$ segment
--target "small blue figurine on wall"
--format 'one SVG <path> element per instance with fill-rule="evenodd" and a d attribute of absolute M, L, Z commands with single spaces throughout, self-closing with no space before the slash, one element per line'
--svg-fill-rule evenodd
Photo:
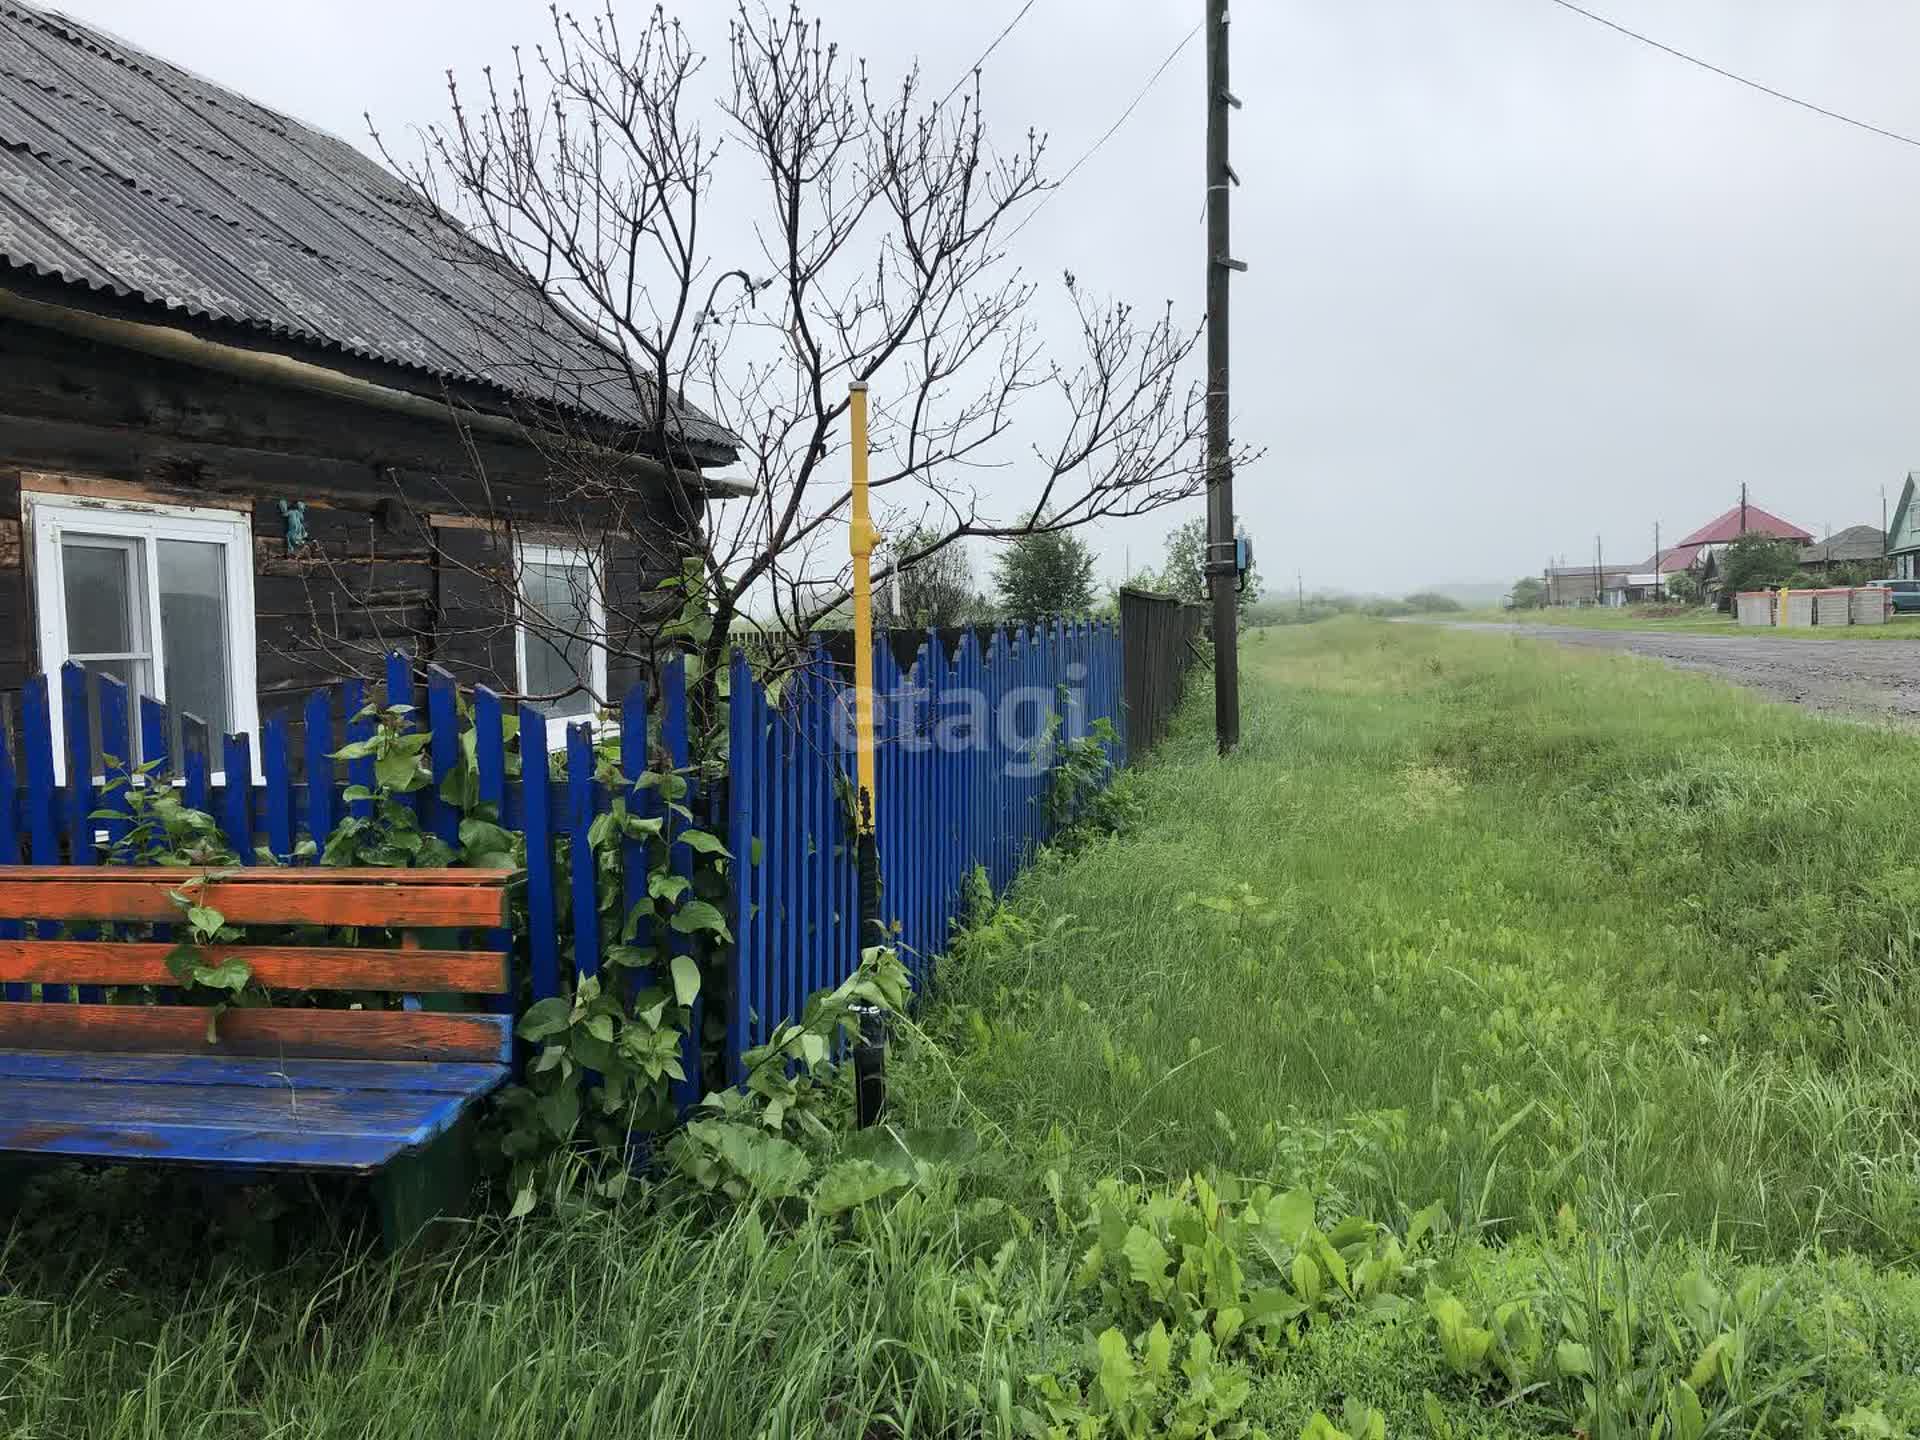
<path fill-rule="evenodd" d="M 307 508 L 305 502 L 280 500 L 277 505 L 285 523 L 285 542 L 287 553 L 294 554 L 308 542 L 305 517 Z"/>

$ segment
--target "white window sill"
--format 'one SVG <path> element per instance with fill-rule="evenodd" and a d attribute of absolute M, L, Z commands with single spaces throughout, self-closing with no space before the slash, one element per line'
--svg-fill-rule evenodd
<path fill-rule="evenodd" d="M 618 732 L 618 722 L 601 718 L 596 714 L 577 714 L 561 716 L 550 714 L 545 716 L 545 732 L 546 748 L 549 753 L 564 752 L 568 743 L 568 734 L 571 727 L 583 723 L 588 725 L 593 738 L 596 742 L 606 734 Z"/>

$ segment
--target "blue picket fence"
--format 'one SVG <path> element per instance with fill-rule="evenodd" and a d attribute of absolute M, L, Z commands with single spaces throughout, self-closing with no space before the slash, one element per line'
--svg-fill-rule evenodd
<path fill-rule="evenodd" d="M 1111 721 L 1117 738 L 1104 746 L 1114 767 L 1126 762 L 1119 627 L 1106 622 L 1057 623 L 993 632 L 983 648 L 972 630 L 949 653 L 931 632 L 905 672 L 887 644 L 875 647 L 876 841 L 881 870 L 881 918 L 921 989 L 959 914 L 965 880 L 978 866 L 998 893 L 1052 831 L 1050 747 L 1085 737 L 1099 717 Z M 740 866 L 734 897 L 735 967 L 726 1047 L 733 1058 L 764 1042 L 779 1019 L 797 1014 L 808 993 L 846 977 L 858 961 L 857 858 L 853 829 L 853 695 L 845 673 L 818 652 L 775 683 L 774 694 L 755 679 L 744 655 L 736 652 L 729 686 L 729 849 L 754 863 Z"/>
<path fill-rule="evenodd" d="M 1122 739 L 1108 747 L 1115 765 L 1125 763 L 1119 628 L 1106 623 L 1055 624 L 993 633 L 983 648 L 970 631 L 951 654 L 931 635 L 904 673 L 883 644 L 875 657 L 882 915 L 920 983 L 957 917 L 965 877 L 978 865 L 998 891 L 1049 833 L 1047 741 L 1086 736 L 1095 717 L 1110 717 Z M 704 785 L 691 764 L 686 666 L 677 656 L 660 666 L 658 694 L 640 684 L 624 695 L 617 722 L 621 773 L 631 779 L 668 766 L 691 777 L 684 802 L 705 828 L 724 834 L 735 857 L 726 1070 L 737 1079 L 741 1056 L 816 990 L 842 981 L 858 962 L 851 697 L 847 676 L 818 652 L 796 669 L 763 684 L 737 652 L 729 676 L 727 776 Z M 0 724 L 0 865 L 98 864 L 129 822 L 94 817 L 100 809 L 126 811 L 124 791 L 102 784 L 144 763 L 151 783 L 179 783 L 187 804 L 215 815 L 231 847 L 252 864 L 259 849 L 288 864 L 305 836 L 323 847 L 343 818 L 367 807 L 345 791 L 373 783 L 371 759 L 337 762 L 332 753 L 369 733 L 366 685 L 352 680 L 315 691 L 298 710 L 270 712 L 262 727 L 258 771 L 247 735 L 209 736 L 199 722 L 129 692 L 115 677 L 67 665 L 61 674 L 60 736 L 54 734 L 49 676 L 34 675 L 23 688 L 18 728 Z M 593 867 L 560 864 L 560 839 L 587 854 L 589 828 L 613 798 L 595 776 L 593 727 L 577 722 L 555 737 L 565 765 L 530 764 L 510 775 L 509 754 L 545 755 L 554 722 L 542 711 L 479 686 L 469 693 L 478 797 L 546 863 L 528 866 L 528 945 L 514 960 L 534 1001 L 563 992 L 564 914 L 576 969 L 596 974 L 603 959 Z M 440 783 L 462 758 L 461 693 L 451 673 L 394 654 L 387 662 L 382 703 L 414 707 L 409 723 L 427 727 L 434 786 L 411 795 L 424 827 L 454 844 L 462 812 L 440 796 Z M 648 870 L 633 841 L 622 875 L 628 909 L 644 895 Z M 626 803 L 639 816 L 663 813 L 659 788 L 635 786 Z M 0 921 L 0 938 L 23 938 L 27 921 Z M 43 1003 L 74 999 L 66 986 L 42 986 Z M 679 844 L 671 862 L 691 878 L 694 857 Z M 6 1000 L 30 999 L 26 985 L 7 985 Z M 670 949 L 683 952 L 692 939 L 669 932 Z M 101 999 L 98 987 L 76 987 L 81 1001 Z M 695 1065 L 681 1100 L 698 1095 Z"/>

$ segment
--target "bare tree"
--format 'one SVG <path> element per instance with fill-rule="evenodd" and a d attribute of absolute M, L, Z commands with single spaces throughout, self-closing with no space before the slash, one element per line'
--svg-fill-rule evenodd
<path fill-rule="evenodd" d="M 749 613 L 795 637 L 847 595 L 848 383 L 868 382 L 872 396 L 871 476 L 881 528 L 911 532 L 912 544 L 889 548 L 887 565 L 919 566 L 968 537 L 1006 538 L 1143 513 L 1193 495 L 1202 482 L 1203 395 L 1189 374 L 1197 333 L 1172 316 L 1094 299 L 1070 274 L 1063 283 L 1076 323 L 1071 357 L 1043 350 L 1032 313 L 1036 287 L 1004 251 L 1013 226 L 1045 189 L 1043 139 L 1030 132 L 1006 149 L 990 144 L 977 72 L 943 96 L 929 95 L 917 69 L 883 85 L 799 12 L 739 8 L 728 26 L 725 76 L 711 77 L 688 32 L 659 8 L 628 31 L 610 6 L 586 21 L 554 8 L 546 41 L 473 89 L 449 76 L 450 119 L 428 131 L 420 160 L 400 167 L 421 199 L 456 218 L 524 288 L 552 302 L 523 317 L 519 389 L 543 398 L 518 418 L 551 472 L 555 505 L 599 564 L 630 565 L 606 537 L 691 553 L 712 623 L 698 648 L 717 667 L 736 619 Z M 606 585 L 607 628 L 616 638 L 654 634 L 659 602 Z M 1013 492 L 997 507 L 980 481 L 1007 464 L 1017 412 L 1023 433 L 1056 437 L 1022 445 Z M 685 481 L 733 448 L 741 475 L 731 499 Z M 584 638 L 580 606 L 525 616 L 563 646 Z M 521 588 L 519 574 L 476 564 L 473 576 Z M 751 224 L 716 225 L 720 212 L 751 215 Z"/>

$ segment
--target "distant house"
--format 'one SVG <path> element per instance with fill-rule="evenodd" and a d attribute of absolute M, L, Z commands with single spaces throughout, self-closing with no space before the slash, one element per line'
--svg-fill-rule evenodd
<path fill-rule="evenodd" d="M 1596 567 L 1591 564 L 1549 567 L 1544 578 L 1547 605 L 1587 605 L 1620 606 L 1652 599 L 1654 591 L 1654 579 L 1650 561 L 1638 565 Z"/>
<path fill-rule="evenodd" d="M 1920 470 L 1907 475 L 1889 528 L 1887 540 L 1890 576 L 1904 579 L 1920 578 L 1920 508 L 1915 505 L 1916 480 L 1920 480 Z"/>
<path fill-rule="evenodd" d="M 1823 573 L 1838 566 L 1871 565 L 1877 569 L 1887 554 L 1885 532 L 1872 525 L 1857 525 L 1846 528 L 1823 541 L 1803 548 L 1800 554 L 1801 567 L 1813 573 Z"/>
<path fill-rule="evenodd" d="M 1701 544 L 1671 546 L 1664 550 L 1653 564 L 1662 576 L 1689 570 L 1694 571 L 1704 579 L 1717 573 L 1716 552 Z"/>
<path fill-rule="evenodd" d="M 1633 564 L 1596 567 L 1590 564 L 1549 567 L 1544 577 L 1550 605 L 1626 605 L 1659 599 L 1664 593 L 1669 576 L 1690 571 L 1708 592 L 1714 590 L 1720 570 L 1720 557 L 1730 543 L 1745 533 L 1760 533 L 1809 545 L 1813 534 L 1747 501 L 1741 502 L 1653 557 Z M 1920 554 L 1920 535 L 1916 535 L 1915 550 Z M 1853 531 L 1832 538 L 1836 543 Z"/>

